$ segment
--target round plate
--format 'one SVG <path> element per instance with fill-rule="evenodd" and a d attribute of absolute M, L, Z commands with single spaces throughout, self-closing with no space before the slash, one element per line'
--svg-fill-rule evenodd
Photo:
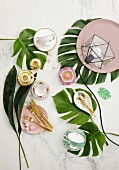
<path fill-rule="evenodd" d="M 80 59 L 82 62 L 83 63 L 85 62 L 83 56 L 81 48 L 82 44 L 83 46 L 87 40 L 89 40 L 95 33 L 98 36 L 103 38 L 104 40 L 109 42 L 115 56 L 116 57 L 105 66 L 101 69 L 99 69 L 93 66 L 91 66 L 88 64 L 85 65 L 87 68 L 95 72 L 102 73 L 106 73 L 111 72 L 119 68 L 119 41 L 118 37 L 119 33 L 119 24 L 110 20 L 103 19 L 99 19 L 94 21 L 93 21 L 85 26 L 80 33 L 77 40 L 77 49 L 78 55 Z"/>
<path fill-rule="evenodd" d="M 42 81 L 37 81 L 32 85 L 31 90 L 31 91 L 34 97 L 38 99 L 43 99 L 47 97 L 48 97 L 49 93 L 49 88 L 48 84 Z"/>
<path fill-rule="evenodd" d="M 86 107 L 81 103 L 78 102 L 77 99 L 81 93 L 85 95 L 85 99 L 87 104 L 88 104 L 89 108 L 91 108 L 93 111 L 92 102 L 89 95 L 85 92 L 83 91 L 77 91 L 74 95 L 74 102 L 77 107 L 86 112 L 90 114 L 89 110 L 86 108 L 88 107 Z"/>
<path fill-rule="evenodd" d="M 52 50 L 55 46 L 57 42 L 57 37 L 54 31 L 48 28 L 43 28 L 39 30 L 38 30 L 35 35 L 34 38 L 34 43 L 37 49 L 43 51 L 48 51 Z"/>
<path fill-rule="evenodd" d="M 23 108 L 21 116 L 20 125 L 21 123 L 21 128 L 26 132 L 32 134 L 37 134 L 43 131 L 44 131 L 44 129 L 35 123 L 33 122 L 29 122 L 25 121 L 25 120 L 24 116 L 27 115 L 31 117 L 33 117 L 34 120 L 37 121 L 36 117 L 28 110 L 28 106 L 27 106 L 23 107 Z M 38 106 L 42 113 L 48 117 L 47 112 L 44 110 L 45 109 L 40 106 Z M 26 126 L 25 128 L 26 123 L 30 123 L 29 124 L 32 129 L 27 131 L 26 129 L 25 131 Z"/>

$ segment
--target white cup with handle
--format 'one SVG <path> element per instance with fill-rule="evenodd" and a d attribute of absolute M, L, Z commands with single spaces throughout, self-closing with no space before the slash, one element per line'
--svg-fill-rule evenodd
<path fill-rule="evenodd" d="M 37 43 L 38 43 L 43 46 L 50 45 L 48 44 L 52 43 L 52 41 L 53 41 L 55 37 L 54 34 L 48 34 L 50 35 L 46 35 L 37 37 Z"/>

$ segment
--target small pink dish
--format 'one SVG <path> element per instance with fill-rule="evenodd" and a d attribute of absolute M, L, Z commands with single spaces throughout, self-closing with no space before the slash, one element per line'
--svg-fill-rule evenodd
<path fill-rule="evenodd" d="M 58 73 L 59 78 L 60 82 L 64 85 L 70 85 L 74 83 L 75 83 L 76 78 L 76 74 L 74 69 L 70 67 L 65 67 L 61 69 L 60 69 Z"/>
<path fill-rule="evenodd" d="M 24 119 L 26 118 L 24 118 L 26 115 L 33 118 L 34 120 L 34 121 L 38 122 L 38 120 L 36 118 L 28 109 L 29 106 L 27 106 L 23 107 L 23 108 L 21 116 L 20 125 L 21 123 L 21 128 L 26 132 L 30 134 L 37 134 L 43 131 L 44 131 L 44 129 L 34 122 L 31 122 Z M 43 108 L 40 106 L 38 106 L 39 108 L 42 112 L 42 113 L 48 117 L 47 113 L 44 108 Z"/>

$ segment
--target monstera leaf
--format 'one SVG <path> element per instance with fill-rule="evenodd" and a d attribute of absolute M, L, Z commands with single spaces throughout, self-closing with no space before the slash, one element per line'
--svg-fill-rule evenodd
<path fill-rule="evenodd" d="M 16 39 L 14 43 L 13 52 L 13 56 L 12 54 L 13 58 L 16 54 L 18 54 L 17 58 L 17 62 L 16 62 L 19 67 L 22 68 L 22 65 L 24 57 L 26 56 L 26 64 L 28 69 L 30 69 L 30 62 L 33 58 L 37 58 L 41 61 L 42 65 L 41 69 L 43 69 L 44 65 L 46 61 L 46 59 L 47 53 L 42 52 L 37 49 L 34 44 L 33 39 L 34 35 L 36 32 L 35 30 L 29 29 L 25 29 L 19 34 L 19 38 Z"/>
<path fill-rule="evenodd" d="M 99 154 L 99 147 L 101 151 L 103 151 L 103 147 L 106 142 L 106 140 L 104 134 L 101 132 L 100 131 L 95 123 L 91 122 L 88 122 L 84 124 L 79 127 L 80 130 L 81 128 L 84 132 L 86 136 L 86 143 L 83 150 L 82 154 L 80 155 L 80 151 L 73 152 L 69 151 L 70 152 L 76 155 L 84 156 L 86 156 L 90 155 L 91 152 L 92 156 L 98 156 Z M 92 151 L 91 149 L 92 147 Z"/>
<path fill-rule="evenodd" d="M 111 99 L 111 96 L 110 92 L 106 89 L 102 87 L 100 87 L 98 93 L 100 97 L 101 97 L 105 100 L 109 99 L 110 97 Z"/>
<path fill-rule="evenodd" d="M 73 98 L 74 94 L 74 90 L 72 88 L 68 88 L 65 90 L 63 90 L 58 93 L 54 96 L 53 97 L 56 107 L 58 113 L 62 115 L 62 114 L 64 115 L 60 117 L 64 120 L 67 120 L 68 122 L 68 123 L 80 125 L 84 124 L 89 120 L 90 116 L 89 114 L 82 110 L 76 107 L 76 105 L 74 103 Z M 97 106 L 95 100 L 93 98 L 91 93 L 86 90 L 82 89 L 74 89 L 77 91 L 82 91 L 82 90 L 86 92 L 90 97 L 92 101 L 93 108 L 95 111 Z"/>
<path fill-rule="evenodd" d="M 76 44 L 78 36 L 82 28 L 84 28 L 86 25 L 94 20 L 98 19 L 100 18 L 95 18 L 97 19 L 80 20 L 76 21 L 71 27 L 71 28 L 67 30 L 67 31 L 64 35 L 61 41 L 60 45 L 58 49 L 58 61 L 61 65 L 61 67 L 73 67 L 75 69 L 77 77 L 79 77 L 77 81 L 77 83 L 82 84 L 82 81 L 79 76 L 79 68 L 83 65 L 80 60 L 77 54 L 76 49 Z M 88 69 L 84 66 L 82 66 L 82 68 L 81 73 L 85 83 L 89 85 L 96 83 L 96 84 L 105 82 L 107 75 L 107 74 L 103 73 L 96 73 Z M 110 74 L 111 74 L 111 81 L 115 80 L 119 75 L 119 69 L 108 74 Z"/>
<path fill-rule="evenodd" d="M 99 147 L 103 152 L 103 146 L 105 143 L 106 142 L 105 137 L 99 130 L 96 124 L 92 122 L 88 122 L 90 115 L 76 107 L 76 106 L 73 100 L 74 92 L 75 91 L 71 88 L 66 88 L 66 89 L 61 91 L 54 96 L 53 97 L 56 106 L 57 112 L 60 114 L 64 114 L 64 113 L 66 114 L 60 117 L 61 118 L 65 120 L 68 120 L 68 123 L 79 125 L 80 125 L 79 129 L 82 129 L 84 132 L 86 136 L 86 143 L 83 150 L 82 154 L 80 154 L 80 151 L 68 151 L 71 152 L 73 154 L 83 156 L 87 156 L 91 153 L 90 152 L 93 152 L 93 156 L 97 156 L 99 153 Z M 95 101 L 92 96 L 92 95 L 89 91 L 79 88 L 74 90 L 77 91 L 84 91 L 89 95 L 92 102 L 93 108 L 95 111 L 97 106 Z M 91 150 L 92 147 L 92 151 Z"/>

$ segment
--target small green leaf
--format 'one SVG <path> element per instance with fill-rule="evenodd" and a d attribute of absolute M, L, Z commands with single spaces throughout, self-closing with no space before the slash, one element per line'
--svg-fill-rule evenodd
<path fill-rule="evenodd" d="M 105 100 L 109 99 L 111 96 L 110 92 L 106 89 L 102 87 L 100 87 L 98 93 L 100 97 L 101 97 Z"/>
<path fill-rule="evenodd" d="M 13 103 L 14 95 L 15 91 L 16 81 L 17 72 L 15 66 L 13 66 L 9 72 L 7 76 L 4 84 L 3 99 L 3 103 L 5 111 L 8 117 L 9 121 L 11 125 L 15 132 L 16 130 L 14 121 L 13 112 Z"/>

